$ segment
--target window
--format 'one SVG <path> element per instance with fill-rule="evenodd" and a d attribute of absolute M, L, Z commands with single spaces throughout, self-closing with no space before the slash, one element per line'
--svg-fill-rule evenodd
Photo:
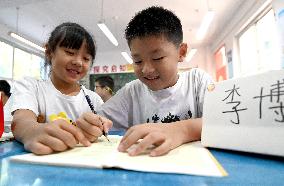
<path fill-rule="evenodd" d="M 277 37 L 278 35 L 277 30 L 276 23 L 273 10 L 270 10 L 261 20 L 260 19 L 256 25 L 257 37 L 258 35 L 257 40 L 259 52 L 259 69 L 260 71 L 264 71 L 266 69 L 279 69 L 281 68 L 281 64 L 278 57 L 278 50 L 279 52 L 278 45 L 278 41 L 279 41 Z"/>
<path fill-rule="evenodd" d="M 281 62 L 279 56 L 279 48 L 277 34 L 276 23 L 274 15 L 274 11 L 272 9 L 258 20 L 243 33 L 239 38 L 240 63 L 241 71 L 241 75 L 247 75 L 254 74 L 269 70 L 276 69 L 281 69 Z"/>
<path fill-rule="evenodd" d="M 31 54 L 28 53 L 22 50 L 15 48 L 14 61 L 14 79 L 20 79 L 22 77 L 26 76 L 30 74 L 30 69 L 28 68 L 32 65 L 30 64 L 31 58 Z"/>
<path fill-rule="evenodd" d="M 14 47 L 10 45 L 0 41 L 0 78 L 3 79 L 19 79 L 25 76 L 36 77 L 34 78 L 41 79 L 46 79 L 48 74 L 47 71 L 48 69 L 44 67 L 44 60 L 43 58 L 25 51 L 18 48 L 14 48 Z M 14 54 L 14 58 L 13 59 L 13 54 Z M 14 53 L 13 52 L 14 49 Z"/>
<path fill-rule="evenodd" d="M 251 27 L 241 36 L 239 40 L 240 48 L 241 69 L 241 73 L 242 75 L 246 75 L 252 73 L 252 74 L 257 72 L 258 71 L 257 66 L 258 68 L 258 61 L 257 56 L 258 58 L 257 49 L 256 34 L 256 30 L 254 26 L 252 27 Z"/>
<path fill-rule="evenodd" d="M 5 43 L 0 41 L 0 77 L 7 78 L 9 79 L 12 78 L 13 62 L 13 47 Z"/>

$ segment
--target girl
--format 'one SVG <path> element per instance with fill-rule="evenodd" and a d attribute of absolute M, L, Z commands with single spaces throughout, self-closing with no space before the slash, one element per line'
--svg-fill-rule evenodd
<path fill-rule="evenodd" d="M 45 53 L 46 59 L 46 64 L 50 66 L 50 78 L 47 80 L 38 80 L 31 78 L 27 78 L 15 83 L 15 90 L 12 96 L 13 101 L 12 112 L 13 115 L 12 128 L 13 133 L 16 139 L 24 144 L 25 149 L 36 154 L 48 154 L 57 151 L 63 151 L 74 146 L 79 142 L 85 146 L 89 146 L 93 142 L 102 135 L 102 131 L 107 131 L 112 126 L 112 122 L 91 112 L 91 106 L 96 110 L 103 102 L 99 96 L 94 92 L 86 89 L 77 82 L 86 75 L 95 57 L 96 50 L 94 42 L 89 33 L 82 27 L 75 23 L 63 23 L 55 28 L 51 34 L 47 44 Z M 89 105 L 86 98 L 88 95 L 95 105 Z M 76 120 L 76 126 L 69 124 Z M 56 119 L 59 116 L 65 119 Z"/>

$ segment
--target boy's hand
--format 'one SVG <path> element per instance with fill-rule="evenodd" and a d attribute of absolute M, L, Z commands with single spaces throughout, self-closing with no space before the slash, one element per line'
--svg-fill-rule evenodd
<path fill-rule="evenodd" d="M 144 139 L 138 143 L 135 147 L 130 149 L 127 153 L 131 156 L 134 156 L 143 153 L 145 150 L 153 145 L 157 147 L 150 152 L 150 156 L 157 156 L 165 154 L 174 148 L 182 144 L 182 140 L 180 137 L 180 132 L 177 127 L 173 124 L 162 124 L 152 123 L 143 124 L 134 126 L 129 129 L 126 133 L 122 139 L 118 148 L 119 151 L 123 152 L 125 151 L 134 144 L 138 142 L 139 139 Z"/>
<path fill-rule="evenodd" d="M 92 113 L 92 112 L 89 112 L 85 113 L 78 118 L 76 122 L 77 126 L 81 129 L 83 133 L 89 141 L 93 142 L 97 140 L 97 138 L 101 136 L 103 133 L 103 131 L 108 132 L 109 130 L 112 126 L 112 121 L 102 116 L 95 114 Z"/>
<path fill-rule="evenodd" d="M 84 135 L 80 129 L 72 125 L 65 120 L 59 119 L 47 124 L 37 124 L 26 130 L 24 135 L 23 142 L 25 149 L 32 152 L 36 154 L 49 154 L 53 152 L 64 151 L 69 148 L 73 148 L 79 142 L 85 146 L 88 146 L 92 144 L 88 140 Z"/>
<path fill-rule="evenodd" d="M 143 153 L 146 149 L 152 147 L 154 144 L 155 148 L 150 151 L 150 156 L 158 156 L 163 155 L 167 153 L 171 150 L 179 146 L 184 143 L 196 140 L 200 140 L 201 132 L 201 119 L 190 119 L 188 120 L 179 121 L 172 123 L 167 123 L 163 124 L 153 123 L 142 124 L 131 127 L 126 133 L 122 139 L 119 145 L 118 150 L 122 152 L 128 151 L 129 156 L 134 156 Z M 136 146 L 130 147 L 134 144 L 139 142 Z M 138 140 L 142 139 L 141 141 Z"/>

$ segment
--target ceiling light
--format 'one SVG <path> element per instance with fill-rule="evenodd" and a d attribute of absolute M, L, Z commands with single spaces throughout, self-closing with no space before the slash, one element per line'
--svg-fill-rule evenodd
<path fill-rule="evenodd" d="M 203 19 L 203 20 L 199 29 L 196 36 L 197 40 L 202 40 L 204 37 L 210 25 L 213 20 L 215 13 L 214 11 L 208 11 Z"/>
<path fill-rule="evenodd" d="M 97 25 L 98 25 L 98 26 L 109 40 L 116 46 L 118 46 L 118 42 L 112 33 L 105 24 L 103 13 L 104 11 L 103 12 L 104 8 L 104 0 L 102 0 L 101 7 L 101 15 L 100 20 Z"/>
<path fill-rule="evenodd" d="M 185 61 L 188 62 L 190 61 L 197 51 L 197 49 L 191 49 L 186 56 Z"/>
<path fill-rule="evenodd" d="M 121 54 L 125 59 L 128 63 L 132 64 L 133 62 L 133 61 L 130 56 L 129 56 L 127 52 L 121 52 Z"/>
<path fill-rule="evenodd" d="M 26 44 L 39 50 L 43 52 L 45 52 L 45 49 L 42 47 L 41 47 L 38 45 L 24 38 L 13 32 L 10 32 L 9 35 L 14 38 Z"/>
<path fill-rule="evenodd" d="M 99 23 L 97 24 L 102 31 L 111 42 L 116 46 L 118 46 L 118 42 L 114 36 L 108 28 L 104 23 Z"/>

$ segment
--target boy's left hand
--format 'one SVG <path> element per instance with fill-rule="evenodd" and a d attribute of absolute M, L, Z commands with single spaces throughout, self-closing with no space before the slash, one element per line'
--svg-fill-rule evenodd
<path fill-rule="evenodd" d="M 76 120 L 76 122 L 77 126 L 81 129 L 86 138 L 91 142 L 92 142 L 96 141 L 98 137 L 100 137 L 103 133 L 103 131 L 108 132 L 109 130 L 112 126 L 112 121 L 102 116 L 95 114 L 91 113 L 93 112 L 88 112 L 83 114 Z"/>
<path fill-rule="evenodd" d="M 183 127 L 177 126 L 180 125 L 176 123 L 166 124 L 148 123 L 134 126 L 129 129 L 126 133 L 122 139 L 118 148 L 119 151 L 124 152 L 130 147 L 134 144 L 140 139 L 143 139 L 135 147 L 128 150 L 128 155 L 133 156 L 143 153 L 145 150 L 153 145 L 157 147 L 150 152 L 150 156 L 159 156 L 167 153 L 171 150 L 179 146 L 184 142 L 183 136 L 184 131 L 182 131 Z"/>

